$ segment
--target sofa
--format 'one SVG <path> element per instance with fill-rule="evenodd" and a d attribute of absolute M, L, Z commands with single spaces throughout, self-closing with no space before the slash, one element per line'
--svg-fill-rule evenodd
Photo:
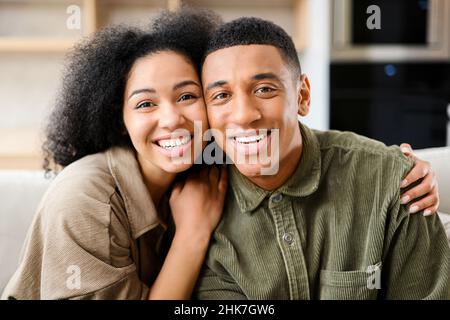
<path fill-rule="evenodd" d="M 26 171 L 0 170 L 0 281 L 0 293 L 2 292 L 7 282 L 17 267 L 18 262 L 21 250 L 27 231 L 39 202 L 45 191 L 51 182 L 51 180 L 44 177 L 43 171 Z M 441 202 L 439 215 L 444 225 L 450 244 L 450 147 L 419 150 L 415 151 L 418 156 L 431 162 L 433 168 L 437 174 L 438 179 Z"/>

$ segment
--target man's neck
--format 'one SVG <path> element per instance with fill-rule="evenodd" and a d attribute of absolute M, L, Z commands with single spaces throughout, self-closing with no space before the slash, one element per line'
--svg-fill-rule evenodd
<path fill-rule="evenodd" d="M 293 175 L 299 164 L 301 159 L 303 149 L 303 145 L 301 136 L 300 134 L 300 139 L 301 143 L 297 146 L 292 149 L 288 154 L 283 157 L 279 164 L 279 170 L 276 174 L 272 175 L 261 175 L 253 177 L 247 177 L 252 183 L 261 188 L 265 190 L 270 191 L 277 189 L 287 182 L 289 178 Z"/>

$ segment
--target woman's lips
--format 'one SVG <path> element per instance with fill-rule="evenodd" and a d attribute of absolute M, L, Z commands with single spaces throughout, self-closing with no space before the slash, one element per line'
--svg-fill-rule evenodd
<path fill-rule="evenodd" d="M 192 141 L 192 136 L 182 136 L 184 137 L 173 138 L 161 139 L 154 142 L 153 143 L 157 148 L 159 152 L 165 156 L 173 158 L 182 157 L 187 149 L 191 147 Z"/>

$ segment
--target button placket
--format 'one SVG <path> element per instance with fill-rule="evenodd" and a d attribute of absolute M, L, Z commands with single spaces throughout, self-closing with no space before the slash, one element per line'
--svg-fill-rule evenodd
<path fill-rule="evenodd" d="M 283 195 L 280 193 L 276 194 L 272 197 L 272 202 L 276 204 L 280 203 L 283 199 Z"/>
<path fill-rule="evenodd" d="M 271 198 L 272 205 L 269 207 L 275 222 L 275 226 L 277 233 L 278 242 L 285 261 L 286 271 L 288 275 L 290 299 L 310 299 L 309 290 L 308 275 L 304 258 L 304 255 L 301 244 L 296 245 L 296 241 L 300 240 L 298 232 L 296 229 L 294 214 L 290 201 L 282 201 L 282 203 L 277 205 L 274 200 L 276 197 L 278 201 L 281 199 L 275 195 Z"/>
<path fill-rule="evenodd" d="M 283 240 L 287 245 L 291 246 L 294 242 L 294 237 L 291 232 L 287 232 L 283 234 Z"/>

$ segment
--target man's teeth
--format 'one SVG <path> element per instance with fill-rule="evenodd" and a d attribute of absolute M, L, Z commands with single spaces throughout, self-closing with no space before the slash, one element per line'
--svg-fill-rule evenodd
<path fill-rule="evenodd" d="M 250 136 L 245 136 L 235 137 L 234 139 L 239 143 L 252 143 L 257 142 L 263 139 L 267 136 L 267 132 L 263 134 Z"/>
<path fill-rule="evenodd" d="M 191 137 L 190 136 L 186 136 L 178 139 L 172 139 L 160 140 L 158 141 L 158 145 L 166 149 L 170 149 L 184 145 L 190 141 L 191 139 Z"/>

